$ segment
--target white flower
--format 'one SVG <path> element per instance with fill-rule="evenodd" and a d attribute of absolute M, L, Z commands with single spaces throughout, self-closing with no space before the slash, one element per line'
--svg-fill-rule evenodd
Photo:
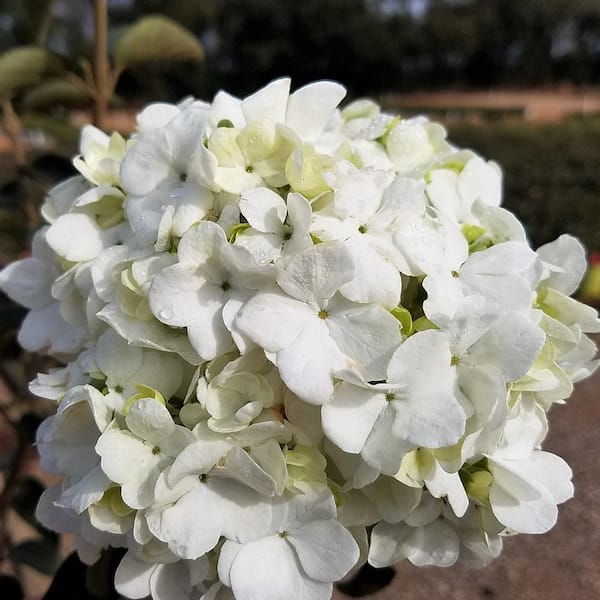
<path fill-rule="evenodd" d="M 353 259 L 355 266 L 355 277 L 339 290 L 350 300 L 358 302 L 376 302 L 392 308 L 399 303 L 402 285 L 400 271 L 405 263 L 393 240 L 393 235 L 400 221 L 406 217 L 405 207 L 424 202 L 424 188 L 419 182 L 406 178 L 397 178 L 392 181 L 393 173 L 367 170 L 359 171 L 343 161 L 329 178 L 334 191 L 331 203 L 315 215 L 311 230 L 322 240 L 343 240 Z"/>
<path fill-rule="evenodd" d="M 136 196 L 142 197 L 151 193 L 161 185 L 178 186 L 182 183 L 195 186 L 203 184 L 198 174 L 197 158 L 195 152 L 198 146 L 202 144 L 204 132 L 208 126 L 208 111 L 205 105 L 192 104 L 177 114 L 162 127 L 141 133 L 123 160 L 121 167 L 121 179 L 124 190 Z"/>
<path fill-rule="evenodd" d="M 449 217 L 458 223 L 470 223 L 473 204 L 477 201 L 489 206 L 499 206 L 501 202 L 502 186 L 502 174 L 499 167 L 495 163 L 483 161 L 480 157 L 474 156 L 461 166 L 459 174 L 452 168 L 433 169 L 428 176 L 427 195 L 433 206 L 441 213 Z"/>
<path fill-rule="evenodd" d="M 292 597 L 304 600 L 327 600 L 331 596 L 332 582 L 342 578 L 359 559 L 359 550 L 354 538 L 335 518 L 335 507 L 330 493 L 316 487 L 305 489 L 304 494 L 287 499 L 265 533 L 271 534 L 249 542 L 226 541 L 221 550 L 218 567 L 220 580 L 231 587 L 236 598 L 240 600 L 250 600 L 259 597 L 269 600 Z M 270 582 L 268 586 L 263 585 L 266 580 Z"/>
<path fill-rule="evenodd" d="M 236 244 L 246 247 L 254 256 L 259 263 L 266 263 L 276 260 L 281 255 L 290 255 L 313 244 L 309 232 L 312 211 L 309 203 L 301 194 L 293 193 L 288 194 L 287 203 L 277 194 L 267 188 L 260 187 L 247 190 L 240 195 L 240 210 L 252 229 L 243 229 L 236 238 Z"/>
<path fill-rule="evenodd" d="M 352 378 L 337 385 L 330 403 L 322 407 L 322 422 L 324 431 L 328 438 L 346 452 L 360 453 L 365 461 L 382 472 L 391 475 L 397 472 L 404 455 L 415 447 L 422 446 L 432 448 L 453 445 L 464 432 L 465 414 L 453 395 L 454 381 L 450 363 L 451 359 L 446 339 L 440 332 L 426 331 L 415 335 L 404 342 L 392 356 L 387 369 L 386 383 L 371 384 Z"/>
<path fill-rule="evenodd" d="M 443 508 L 441 501 L 435 500 L 430 496 L 424 496 L 422 504 L 402 523 L 392 524 L 382 521 L 376 525 L 372 532 L 369 556 L 369 563 L 376 567 L 382 567 L 391 565 L 405 558 L 416 566 L 449 566 L 455 563 L 459 554 L 459 537 L 450 525 L 439 518 Z"/>
<path fill-rule="evenodd" d="M 120 165 L 126 150 L 125 140 L 116 132 L 110 137 L 92 125 L 87 125 L 82 130 L 80 144 L 80 156 L 74 157 L 73 164 L 87 180 L 97 185 L 107 184 L 120 185 L 119 173 Z"/>
<path fill-rule="evenodd" d="M 125 418 L 127 429 L 123 429 L 113 426 L 105 430 L 96 443 L 95 450 L 101 458 L 101 468 L 110 480 L 121 485 L 121 494 L 126 504 L 132 508 L 145 508 L 152 503 L 154 496 L 154 485 L 162 470 L 176 458 L 186 446 L 194 440 L 190 431 L 183 427 L 175 424 L 167 409 L 159 400 L 152 398 L 141 398 L 133 403 L 129 408 Z"/>
<path fill-rule="evenodd" d="M 259 289 L 267 284 L 275 276 L 270 265 L 258 265 L 250 253 L 244 248 L 229 244 L 222 229 L 214 223 L 202 222 L 184 235 L 178 247 L 179 262 L 161 271 L 153 280 L 149 293 L 150 308 L 157 319 L 170 326 L 187 327 L 190 342 L 201 357 L 207 360 L 235 348 L 234 343 L 225 321 L 227 306 L 248 299 L 252 294 L 252 290 Z"/>
<path fill-rule="evenodd" d="M 354 266 L 350 254 L 341 243 L 323 243 L 300 252 L 291 259 L 277 277 L 278 288 L 271 288 L 254 295 L 239 313 L 236 323 L 240 330 L 268 352 L 273 353 L 282 378 L 288 387 L 307 402 L 322 404 L 328 402 L 333 390 L 332 374 L 339 369 L 357 366 L 367 379 L 378 379 L 383 376 L 387 360 L 400 341 L 398 324 L 394 317 L 377 304 L 361 305 L 350 302 L 336 292 L 354 276 Z"/>
<path fill-rule="evenodd" d="M 18 335 L 18 342 L 29 351 L 47 351 L 60 355 L 68 355 L 80 350 L 87 333 L 85 326 L 81 323 L 80 310 L 73 316 L 72 306 L 55 300 L 52 293 L 53 288 L 61 276 L 59 261 L 47 244 L 45 238 L 47 228 L 42 228 L 35 235 L 32 244 L 32 256 L 9 264 L 0 273 L 0 288 L 12 299 L 30 310 L 23 323 Z"/>

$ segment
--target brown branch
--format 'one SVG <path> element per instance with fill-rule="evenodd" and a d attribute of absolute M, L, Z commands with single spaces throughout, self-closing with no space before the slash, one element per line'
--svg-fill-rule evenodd
<path fill-rule="evenodd" d="M 94 124 L 101 129 L 104 129 L 108 107 L 108 102 L 111 92 L 110 88 L 112 79 L 108 59 L 108 15 L 107 0 L 95 0 L 94 4 L 95 12 L 95 41 L 94 64 L 94 77 L 96 94 L 95 98 L 94 115 Z"/>
<path fill-rule="evenodd" d="M 89 85 L 85 80 L 74 73 L 69 71 L 66 74 L 67 79 L 77 86 L 78 88 L 91 98 L 93 99 L 96 95 L 96 91 L 93 85 Z"/>
<path fill-rule="evenodd" d="M 3 114 L 3 122 L 4 128 L 13 145 L 14 149 L 15 161 L 19 169 L 26 164 L 26 155 L 25 146 L 22 137 L 23 128 L 20 120 L 14 109 L 12 102 L 10 98 L 3 98 L 1 102 Z"/>

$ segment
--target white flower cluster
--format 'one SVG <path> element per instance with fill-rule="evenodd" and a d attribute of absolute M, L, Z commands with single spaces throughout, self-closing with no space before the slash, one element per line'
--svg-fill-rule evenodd
<path fill-rule="evenodd" d="M 560 457 L 542 450 L 549 407 L 568 398 L 576 382 L 594 370 L 595 345 L 584 333 L 600 331 L 597 312 L 571 298 L 587 267 L 582 245 L 567 234 L 533 251 L 518 220 L 501 206 L 501 174 L 497 165 L 447 143 L 443 128 L 424 119 L 405 119 L 384 113 L 370 100 L 336 108 L 346 93 L 341 85 L 321 80 L 290 93 L 290 80 L 281 78 L 241 101 L 221 91 L 211 103 L 152 104 L 139 115 L 137 133 L 128 141 L 86 126 L 75 165 L 81 174 L 52 189 L 42 210 L 48 224 L 36 233 L 31 257 L 8 265 L 0 275 L 0 288 L 30 310 L 18 337 L 28 351 L 47 351 L 67 364 L 31 382 L 33 393 L 57 402 L 57 411 L 39 429 L 37 442 L 44 470 L 64 476 L 61 483 L 45 491 L 37 511 L 41 522 L 60 532 L 74 532 L 78 554 L 91 564 L 106 545 L 128 549 L 115 576 L 118 591 L 129 598 L 228 600 L 326 600 L 335 582 L 366 561 L 379 568 L 406 558 L 416 565 L 486 564 L 500 553 L 506 533 L 544 533 L 557 522 L 557 505 L 572 497 L 571 470 Z"/>

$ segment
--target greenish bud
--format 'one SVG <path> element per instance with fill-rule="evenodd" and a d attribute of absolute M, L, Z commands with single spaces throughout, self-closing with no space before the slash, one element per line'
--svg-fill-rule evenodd
<path fill-rule="evenodd" d="M 393 316 L 400 322 L 402 334 L 408 337 L 413 333 L 413 322 L 412 317 L 410 313 L 407 309 L 400 305 L 398 305 L 390 311 Z"/>

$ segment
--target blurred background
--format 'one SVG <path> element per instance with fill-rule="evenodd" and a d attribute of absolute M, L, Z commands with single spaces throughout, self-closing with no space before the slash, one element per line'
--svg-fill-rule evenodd
<path fill-rule="evenodd" d="M 220 88 L 243 97 L 278 76 L 291 75 L 294 88 L 318 78 L 336 79 L 348 87 L 348 100 L 369 95 L 390 111 L 406 115 L 425 114 L 446 124 L 451 141 L 500 162 L 505 174 L 505 205 L 524 222 L 534 248 L 568 231 L 581 239 L 590 253 L 591 270 L 578 295 L 590 304 L 600 303 L 600 0 L 0 0 L 0 267 L 27 254 L 31 235 L 40 224 L 38 209 L 49 187 L 74 172 L 70 158 L 77 152 L 78 132 L 83 123 L 94 122 L 108 131 L 132 132 L 137 110 L 150 101 L 177 101 L 190 94 L 209 101 Z M 522 536 L 507 542 L 507 550 L 493 566 L 481 572 L 436 569 L 418 570 L 404 564 L 396 570 L 368 574 L 336 594 L 377 598 L 444 599 L 595 600 L 599 598 L 600 510 L 597 506 L 600 476 L 600 377 L 584 382 L 566 408 L 556 408 L 548 448 L 566 457 L 575 470 L 576 498 L 564 507 L 558 527 L 547 537 Z M 31 444 L 37 423 L 53 409 L 29 396 L 25 382 L 49 365 L 46 359 L 20 352 L 14 337 L 25 312 L 0 295 L 0 598 L 42 598 L 68 549 L 69 539 L 59 539 L 35 524 L 33 510 L 41 489 L 51 481 L 39 471 Z M 61 568 L 62 591 L 50 591 L 46 598 L 85 600 L 82 570 L 72 561 Z M 80 583 L 69 593 L 63 582 Z"/>

